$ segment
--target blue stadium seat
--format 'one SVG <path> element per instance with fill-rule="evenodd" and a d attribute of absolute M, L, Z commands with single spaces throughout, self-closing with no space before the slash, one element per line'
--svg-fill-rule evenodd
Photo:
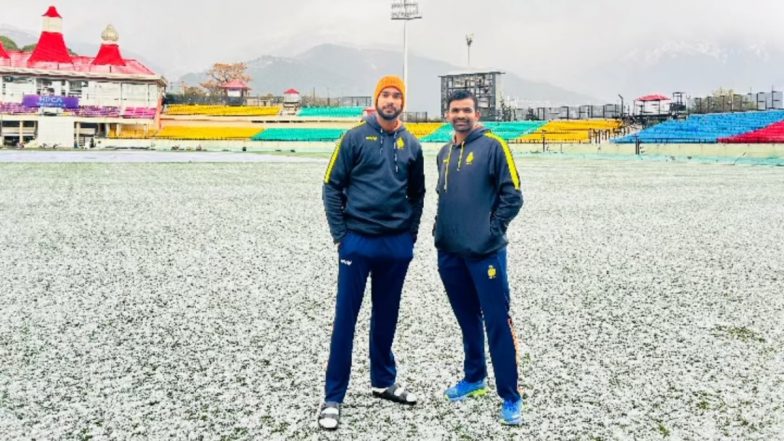
<path fill-rule="evenodd" d="M 636 138 L 642 143 L 717 143 L 719 138 L 734 136 L 759 129 L 784 120 L 784 111 L 780 110 L 770 111 L 692 115 L 684 120 L 673 120 L 664 122 L 646 129 L 636 134 L 629 135 L 611 140 L 615 143 L 635 143 Z"/>

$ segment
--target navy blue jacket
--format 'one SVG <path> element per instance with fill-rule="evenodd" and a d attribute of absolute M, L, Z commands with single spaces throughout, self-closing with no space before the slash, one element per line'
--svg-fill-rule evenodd
<path fill-rule="evenodd" d="M 423 156 L 420 142 L 401 125 L 392 133 L 385 132 L 378 123 L 375 116 L 369 116 L 358 126 L 348 131 L 339 142 L 331 157 L 324 179 L 323 200 L 331 235 L 335 243 L 340 242 L 348 230 L 362 234 L 374 236 L 394 234 L 409 231 L 416 240 L 424 203 L 425 185 Z"/>
<path fill-rule="evenodd" d="M 439 176 L 437 187 L 438 199 L 438 208 L 434 230 L 436 248 L 440 250 L 471 258 L 478 258 L 492 253 L 507 245 L 506 230 L 523 205 L 523 197 L 520 188 L 520 180 L 511 151 L 505 141 L 485 128 L 480 127 L 472 131 L 460 145 L 454 145 L 450 142 L 442 147 L 437 157 Z"/>

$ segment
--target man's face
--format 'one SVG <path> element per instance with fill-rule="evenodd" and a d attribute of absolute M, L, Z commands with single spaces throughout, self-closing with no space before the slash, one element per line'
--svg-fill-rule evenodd
<path fill-rule="evenodd" d="M 382 118 L 389 121 L 397 119 L 402 112 L 403 99 L 403 95 L 398 89 L 391 87 L 387 87 L 382 90 L 378 97 L 376 105 L 377 114 Z"/>
<path fill-rule="evenodd" d="M 450 123 L 455 131 L 463 133 L 470 132 L 474 127 L 480 116 L 475 108 L 474 101 L 470 98 L 452 101 L 449 105 L 449 108 L 447 114 L 447 119 Z"/>

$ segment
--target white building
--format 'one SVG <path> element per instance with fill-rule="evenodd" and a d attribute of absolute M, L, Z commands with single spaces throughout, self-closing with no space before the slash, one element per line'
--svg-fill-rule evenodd
<path fill-rule="evenodd" d="M 102 34 L 103 43 L 96 57 L 73 55 L 66 47 L 62 32 L 62 18 L 54 7 L 50 7 L 43 16 L 43 28 L 37 46 L 29 52 L 6 50 L 0 45 L 0 141 L 6 145 L 34 140 L 38 144 L 67 146 L 92 144 L 95 138 L 121 133 L 124 127 L 144 130 L 157 128 L 161 107 L 161 101 L 166 85 L 165 80 L 138 61 L 123 58 L 118 44 L 119 36 L 110 24 Z"/>

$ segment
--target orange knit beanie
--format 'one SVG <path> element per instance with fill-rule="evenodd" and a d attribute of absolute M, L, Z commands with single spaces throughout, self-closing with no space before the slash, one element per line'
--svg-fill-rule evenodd
<path fill-rule="evenodd" d="M 398 89 L 402 95 L 402 106 L 405 107 L 405 85 L 402 80 L 399 76 L 389 75 L 381 78 L 378 83 L 375 90 L 374 97 L 374 104 L 376 104 L 379 96 L 383 89 L 390 87 Z"/>

